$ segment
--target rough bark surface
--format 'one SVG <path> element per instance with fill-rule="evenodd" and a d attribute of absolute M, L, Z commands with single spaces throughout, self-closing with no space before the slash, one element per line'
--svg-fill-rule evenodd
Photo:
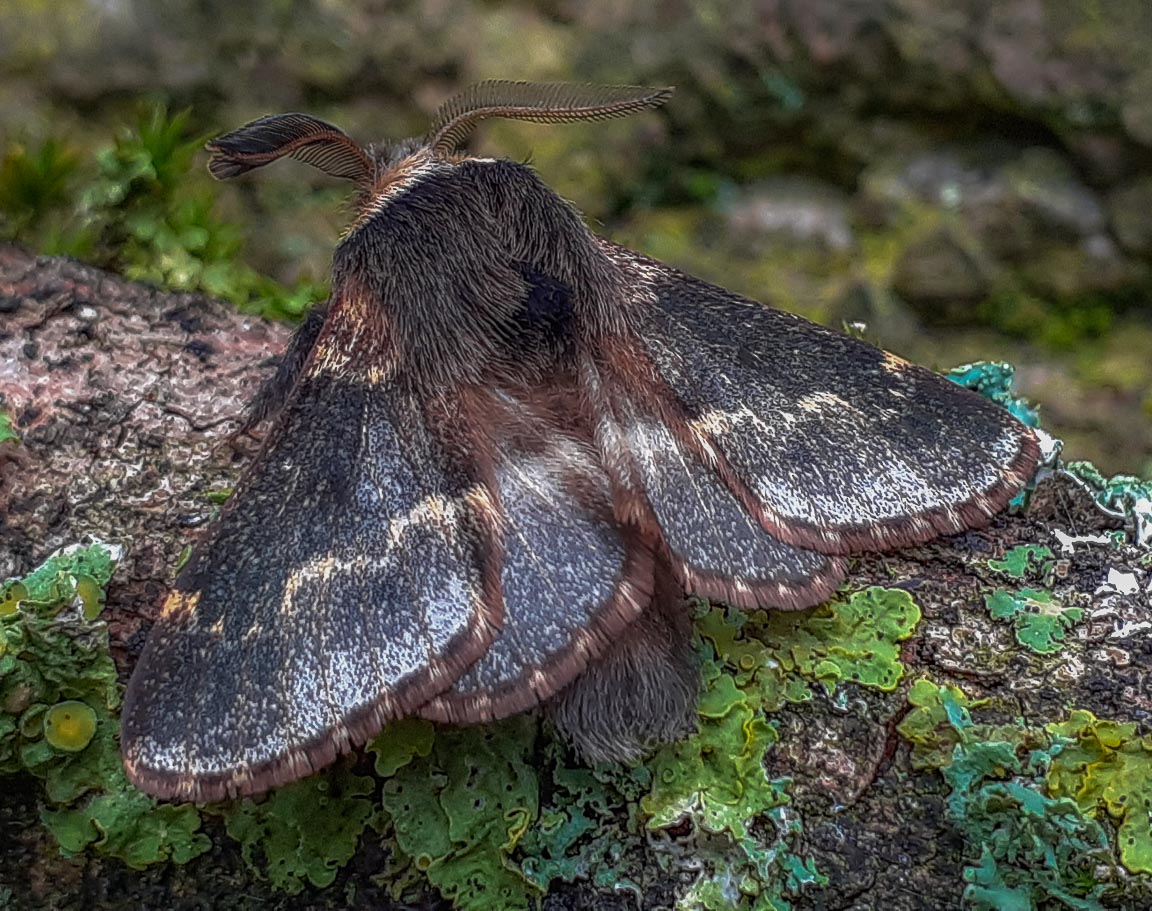
<path fill-rule="evenodd" d="M 257 444 L 228 442 L 247 401 L 270 371 L 290 332 L 201 297 L 157 292 L 67 260 L 39 258 L 15 248 L 0 248 L 0 407 L 12 416 L 23 443 L 0 450 L 0 578 L 30 570 L 54 549 L 91 535 L 126 546 L 126 556 L 109 589 L 108 619 L 114 656 L 123 675 L 130 671 L 180 554 L 216 508 L 205 494 L 232 486 Z M 852 584 L 902 586 L 913 593 L 925 617 L 903 649 L 908 676 L 958 684 L 974 697 L 993 697 L 1006 715 L 1037 725 L 1060 719 L 1074 706 L 1117 721 L 1152 722 L 1152 650 L 1149 565 L 1136 548 L 1079 547 L 1056 567 L 1061 599 L 1085 609 L 1064 650 L 1041 658 L 1018 645 L 1008 624 L 990 620 L 982 596 L 994 583 L 986 562 L 1018 543 L 1040 543 L 1061 555 L 1053 530 L 1084 536 L 1111 526 L 1072 485 L 1052 481 L 1041 488 L 1027 516 L 998 518 L 990 528 L 901 552 L 857 560 Z M 806 824 L 794 850 L 813 859 L 831 883 L 798 896 L 793 907 L 896 911 L 962 908 L 962 868 L 974 858 L 945 817 L 943 782 L 936 773 L 913 771 L 907 746 L 894 729 L 907 710 L 906 686 L 888 694 L 848 686 L 846 700 L 818 698 L 777 713 L 781 737 L 772 754 L 773 774 L 793 776 L 796 809 Z M 97 858 L 62 860 L 40 825 L 33 782 L 8 779 L 0 796 L 0 886 L 11 908 L 388 908 L 383 887 L 371 879 L 383 862 L 378 840 L 365 838 L 361 852 L 330 889 L 292 897 L 277 895 L 244 868 L 235 844 L 216 832 L 214 851 L 184 867 L 163 866 L 140 873 Z M 635 897 L 575 885 L 548 897 L 546 908 L 635 908 Z M 1106 585 L 1109 568 L 1133 574 L 1140 588 L 1125 595 Z M 676 884 L 647 895 L 647 908 L 670 907 Z M 1120 907 L 1149 907 L 1133 882 Z"/>

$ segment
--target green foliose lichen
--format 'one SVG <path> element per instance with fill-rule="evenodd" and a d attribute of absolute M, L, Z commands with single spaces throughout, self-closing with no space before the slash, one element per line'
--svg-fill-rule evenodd
<path fill-rule="evenodd" d="M 1020 644 L 1039 654 L 1050 654 L 1060 650 L 1069 631 L 1084 615 L 1080 608 L 1062 606 L 1050 592 L 1024 589 L 1015 592 L 999 589 L 985 595 L 985 602 L 991 616 L 995 619 L 1009 619 L 1013 621 L 1016 638 Z"/>
<path fill-rule="evenodd" d="M 394 890 L 410 881 L 413 869 L 424 875 L 455 907 L 469 911 L 533 908 L 541 893 L 510 858 L 528 829 L 538 819 L 539 781 L 533 759 L 537 725 L 533 718 L 517 717 L 496 725 L 473 729 L 438 729 L 429 741 L 430 727 L 421 722 L 409 722 L 399 729 L 399 745 L 394 744 L 389 727 L 369 747 L 378 754 L 378 766 L 394 773 L 384 784 L 382 803 L 385 822 L 399 856 L 400 874 L 393 877 Z"/>
<path fill-rule="evenodd" d="M 200 832 L 201 818 L 197 809 L 187 804 L 176 806 L 157 803 L 133 788 L 125 778 L 119 764 L 119 754 L 110 731 L 99 754 L 103 775 L 99 789 L 72 808 L 42 809 L 41 818 L 57 840 L 64 855 L 74 855 L 90 849 L 100 854 L 118 859 L 137 870 L 163 862 L 183 864 L 206 852 L 212 846 L 207 836 Z"/>
<path fill-rule="evenodd" d="M 1046 730 L 1056 740 L 1046 785 L 1051 794 L 1071 798 L 1085 814 L 1095 814 L 1101 807 L 1120 823 L 1117 838 L 1122 863 L 1132 873 L 1152 873 L 1152 735 L 1140 735 L 1136 723 L 1120 723 L 1097 719 L 1088 711 L 1079 710 L 1071 712 L 1067 721 L 1048 725 Z"/>
<path fill-rule="evenodd" d="M 228 834 L 240 843 L 245 862 L 252 868 L 265 874 L 273 886 L 290 894 L 298 894 L 309 884 L 321 888 L 331 885 L 340 869 L 355 854 L 362 834 L 378 812 L 374 798 L 375 780 L 369 777 L 354 775 L 342 769 L 320 776 L 314 776 L 279 789 L 261 801 L 246 799 L 226 806 L 223 810 Z"/>
<path fill-rule="evenodd" d="M 769 778 L 764 763 L 766 753 L 779 738 L 774 728 L 766 721 L 753 684 L 742 690 L 715 659 L 706 664 L 698 733 L 693 738 L 663 747 L 647 764 L 652 772 L 652 789 L 640 802 L 650 829 L 680 828 L 687 824 L 694 841 L 690 855 L 700 874 L 676 907 L 682 911 L 733 911 L 744 908 L 789 908 L 785 894 L 799 889 L 807 881 L 824 881 L 812 866 L 792 855 L 789 842 L 799 824 L 787 818 L 789 780 Z M 802 880 L 791 874 L 797 872 L 806 873 Z"/>
<path fill-rule="evenodd" d="M 765 753 L 779 737 L 760 711 L 754 696 L 737 687 L 731 676 L 724 674 L 716 664 L 709 664 L 700 709 L 699 730 L 695 737 L 661 748 L 649 763 L 653 776 L 652 792 L 641 801 L 641 807 L 649 816 L 649 825 L 654 828 L 672 826 L 687 816 L 712 833 L 726 833 L 737 841 L 747 836 L 751 820 L 786 802 L 785 785 L 768 779 L 763 763 Z"/>
<path fill-rule="evenodd" d="M 1020 580 L 1026 577 L 1037 577 L 1049 583 L 1055 566 L 1055 556 L 1049 547 L 1032 544 L 1026 544 L 1010 548 L 1002 558 L 987 561 L 987 565 L 992 569 L 1015 580 Z"/>
<path fill-rule="evenodd" d="M 121 548 L 100 543 L 87 545 L 73 545 L 56 552 L 34 571 L 23 577 L 6 580 L 0 587 L 0 616 L 14 614 L 22 608 L 31 613 L 49 614 L 71 605 L 79 597 L 86 620 L 96 619 L 104 604 L 104 590 L 121 556 Z"/>
<path fill-rule="evenodd" d="M 554 738 L 544 746 L 544 767 L 550 770 L 550 786 L 537 823 L 528 830 L 520 844 L 520 867 L 524 876 L 543 892 L 555 881 L 572 882 L 584 878 L 601 889 L 628 890 L 642 897 L 645 885 L 641 880 L 644 847 L 639 801 L 651 788 L 651 772 L 645 764 L 631 767 L 608 763 L 590 769 L 573 763 L 566 750 Z"/>
<path fill-rule="evenodd" d="M 845 681 L 892 692 L 902 678 L 904 669 L 899 659 L 899 642 L 909 637 L 921 618 L 918 606 L 907 591 L 874 586 L 854 593 L 846 600 L 829 602 L 808 612 L 769 612 L 753 631 L 756 637 L 771 644 L 772 655 L 784 670 L 820 682 L 830 695 L 839 684 Z"/>
<path fill-rule="evenodd" d="M 1067 723 L 1042 729 L 1013 724 L 975 723 L 970 712 L 989 704 L 970 700 L 960 689 L 919 679 L 908 694 L 913 708 L 897 729 L 913 745 L 914 762 L 922 768 L 939 768 L 948 786 L 947 818 L 965 839 L 969 862 L 965 870 L 965 898 L 971 907 L 991 911 L 1010 909 L 1029 911 L 1055 906 L 1091 911 L 1102 911 L 1109 889 L 1107 871 L 1112 864 L 1107 834 L 1095 815 L 1098 806 L 1112 806 L 1104 793 L 1123 806 L 1118 788 L 1139 787 L 1109 751 L 1127 742 L 1130 756 L 1138 756 L 1126 726 L 1110 726 L 1097 722 L 1087 713 L 1074 712 Z"/>
<path fill-rule="evenodd" d="M 1109 478 L 1105 476 L 1089 462 L 1075 461 L 1065 465 L 1065 472 L 1092 496 L 1095 503 L 1104 513 L 1124 521 L 1135 542 L 1142 545 L 1152 544 L 1152 479 L 1143 479 L 1130 475 L 1119 475 Z"/>
<path fill-rule="evenodd" d="M 873 587 L 807 612 L 745 612 L 713 606 L 698 619 L 704 663 L 704 687 L 699 708 L 699 731 L 693 738 L 663 747 L 645 764 L 652 774 L 651 791 L 640 801 L 650 829 L 688 827 L 694 834 L 692 861 L 704 868 L 677 907 L 684 910 L 731 911 L 745 908 L 788 909 L 790 897 L 812 882 L 827 882 L 811 863 L 792 852 L 790 842 L 802 823 L 790 813 L 789 780 L 768 778 L 764 757 L 779 736 L 766 716 L 787 701 L 798 702 L 812 698 L 812 684 L 819 683 L 830 696 L 845 682 L 891 691 L 904 674 L 897 643 L 911 634 L 921 613 L 906 591 Z"/>
<path fill-rule="evenodd" d="M 1002 405 L 1020 421 L 1031 427 L 1039 427 L 1039 411 L 1022 398 L 1014 395 L 1014 366 L 1003 362 L 986 362 L 982 361 L 959 366 L 946 371 L 944 375 L 953 382 L 977 392 L 990 400 Z"/>
<path fill-rule="evenodd" d="M 0 776 L 27 773 L 43 782 L 41 818 L 66 855 L 90 849 L 138 868 L 165 861 L 183 863 L 208 849 L 208 839 L 199 833 L 200 815 L 191 807 L 160 806 L 131 787 L 123 775 L 117 739 L 120 693 L 115 668 L 108 654 L 107 628 L 97 617 L 104 600 L 104 590 L 120 557 L 119 549 L 98 542 L 59 550 L 34 571 L 21 578 L 7 580 L 0 591 Z"/>
<path fill-rule="evenodd" d="M 813 611 L 784 615 L 708 608 L 702 613 L 699 646 L 705 663 L 697 735 L 663 748 L 640 765 L 581 768 L 557 741 L 538 742 L 537 722 L 526 716 L 483 728 L 445 729 L 415 719 L 391 725 L 372 744 L 383 794 L 375 799 L 376 782 L 341 769 L 279 790 L 266 798 L 217 808 L 246 861 L 278 889 L 290 893 L 331 884 L 368 829 L 380 830 L 391 858 L 386 874 L 396 897 L 429 882 L 459 909 L 533 909 L 553 882 L 586 878 L 602 888 L 628 888 L 643 895 L 644 858 L 654 851 L 665 868 L 676 869 L 684 853 L 670 848 L 682 828 L 694 842 L 701 873 L 679 902 L 682 909 L 788 908 L 788 897 L 822 876 L 790 847 L 801 822 L 790 812 L 789 781 L 767 777 L 764 760 L 778 736 L 767 715 L 785 702 L 809 699 L 817 682 L 830 694 L 846 681 L 891 690 L 903 674 L 896 644 L 910 633 L 920 615 L 908 593 L 874 587 Z M 210 848 L 193 806 L 158 806 L 126 783 L 117 750 L 115 714 L 119 693 L 102 623 L 85 618 L 82 579 L 93 579 L 101 595 L 115 563 L 101 549 L 68 551 L 5 589 L 11 604 L 0 661 L 5 707 L 0 726 L 9 771 L 28 770 L 45 780 L 43 819 L 68 854 L 94 850 L 138 868 L 166 860 L 183 863 Z"/>
<path fill-rule="evenodd" d="M 992 619 L 1012 621 L 1017 642 L 1038 654 L 1051 654 L 1059 651 L 1064 645 L 1067 635 L 1083 615 L 1082 608 L 1066 606 L 1050 591 L 1034 588 L 1009 589 L 997 588 L 985 594 L 985 605 Z M 1057 562 L 1051 549 L 1042 545 L 1026 544 L 1011 548 L 1001 558 L 988 560 L 986 565 L 998 574 L 1014 580 L 1034 579 L 1046 586 L 1051 586 L 1055 578 Z"/>
<path fill-rule="evenodd" d="M 381 827 L 393 859 L 387 873 L 393 894 L 401 899 L 429 881 L 457 908 L 479 911 L 535 907 L 552 883 L 584 878 L 604 888 L 626 888 L 643 895 L 644 853 L 654 851 L 665 868 L 676 869 L 684 853 L 670 847 L 669 838 L 693 838 L 692 857 L 703 868 L 679 904 L 682 909 L 788 908 L 787 896 L 822 878 L 809 862 L 791 852 L 790 844 L 801 823 L 789 813 L 788 780 L 768 778 L 763 759 L 778 737 L 766 714 L 786 702 L 807 700 L 818 682 L 830 693 L 844 681 L 891 690 L 903 674 L 897 643 L 911 633 L 920 613 L 906 591 L 872 588 L 811 612 L 782 616 L 703 607 L 699 620 L 704 682 L 696 736 L 662 748 L 641 764 L 581 768 L 557 741 L 538 741 L 538 728 L 530 718 L 518 718 L 484 728 L 444 729 L 416 719 L 392 724 L 370 745 L 383 786 Z"/>

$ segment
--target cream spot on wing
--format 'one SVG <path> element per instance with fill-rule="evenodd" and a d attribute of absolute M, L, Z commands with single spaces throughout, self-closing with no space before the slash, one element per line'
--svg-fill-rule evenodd
<path fill-rule="evenodd" d="M 856 411 L 852 405 L 841 397 L 833 393 L 825 391 L 820 391 L 809 394 L 800 399 L 797 404 L 801 410 L 810 414 L 823 414 L 834 413 L 838 411 Z"/>
<path fill-rule="evenodd" d="M 200 599 L 200 592 L 194 592 L 190 593 L 173 591 L 167 597 L 161 609 L 160 616 L 164 619 L 168 619 L 185 616 L 194 612 Z"/>
<path fill-rule="evenodd" d="M 885 351 L 882 365 L 882 369 L 890 373 L 899 373 L 904 371 L 911 366 L 910 362 L 890 352 Z"/>

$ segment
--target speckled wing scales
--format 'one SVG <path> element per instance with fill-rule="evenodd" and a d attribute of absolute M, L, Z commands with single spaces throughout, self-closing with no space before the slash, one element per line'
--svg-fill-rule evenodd
<path fill-rule="evenodd" d="M 492 402 L 469 422 L 488 428 L 495 445 L 495 475 L 502 531 L 504 622 L 502 632 L 486 654 L 450 690 L 433 700 L 420 713 L 435 720 L 472 723 L 503 717 L 542 703 L 570 682 L 647 608 L 652 596 L 653 558 L 650 546 L 634 529 L 623 527 L 613 517 L 610 485 L 593 448 L 549 419 L 531 418 L 529 405 L 507 398 L 503 409 Z"/>
<path fill-rule="evenodd" d="M 640 337 L 644 352 L 685 418 L 676 433 L 713 459 L 717 473 L 771 534 L 787 544 L 831 554 L 902 546 L 981 525 L 1005 506 L 1035 470 L 1040 448 L 1032 432 L 1003 409 L 925 369 L 790 314 L 753 302 L 620 248 L 606 245 L 610 256 L 626 262 L 644 281 Z"/>
<path fill-rule="evenodd" d="M 129 778 L 142 789 L 159 797 L 208 801 L 258 792 L 305 775 L 372 736 L 390 719 L 407 714 L 450 685 L 485 651 L 501 622 L 497 552 L 487 491 L 433 435 L 416 400 L 404 394 L 401 384 L 373 385 L 307 372 L 299 383 L 265 449 L 244 478 L 212 530 L 179 575 L 131 680 L 123 714 L 122 747 Z"/>
<path fill-rule="evenodd" d="M 675 418 L 665 409 L 660 419 L 633 398 L 618 394 L 612 405 L 624 446 L 632 457 L 638 483 L 658 525 L 673 569 L 686 590 L 744 608 L 771 607 L 789 609 L 809 607 L 827 600 L 847 575 L 845 560 L 785 544 L 765 531 L 701 456 L 690 450 L 673 431 Z"/>

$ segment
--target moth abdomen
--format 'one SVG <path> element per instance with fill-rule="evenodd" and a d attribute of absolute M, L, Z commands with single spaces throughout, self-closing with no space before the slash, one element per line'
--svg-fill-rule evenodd
<path fill-rule="evenodd" d="M 587 670 L 548 704 L 548 716 L 586 762 L 633 762 L 654 746 L 686 735 L 694 729 L 700 677 L 699 662 L 692 645 L 692 620 L 681 589 L 668 565 L 657 563 L 652 604 Z"/>

